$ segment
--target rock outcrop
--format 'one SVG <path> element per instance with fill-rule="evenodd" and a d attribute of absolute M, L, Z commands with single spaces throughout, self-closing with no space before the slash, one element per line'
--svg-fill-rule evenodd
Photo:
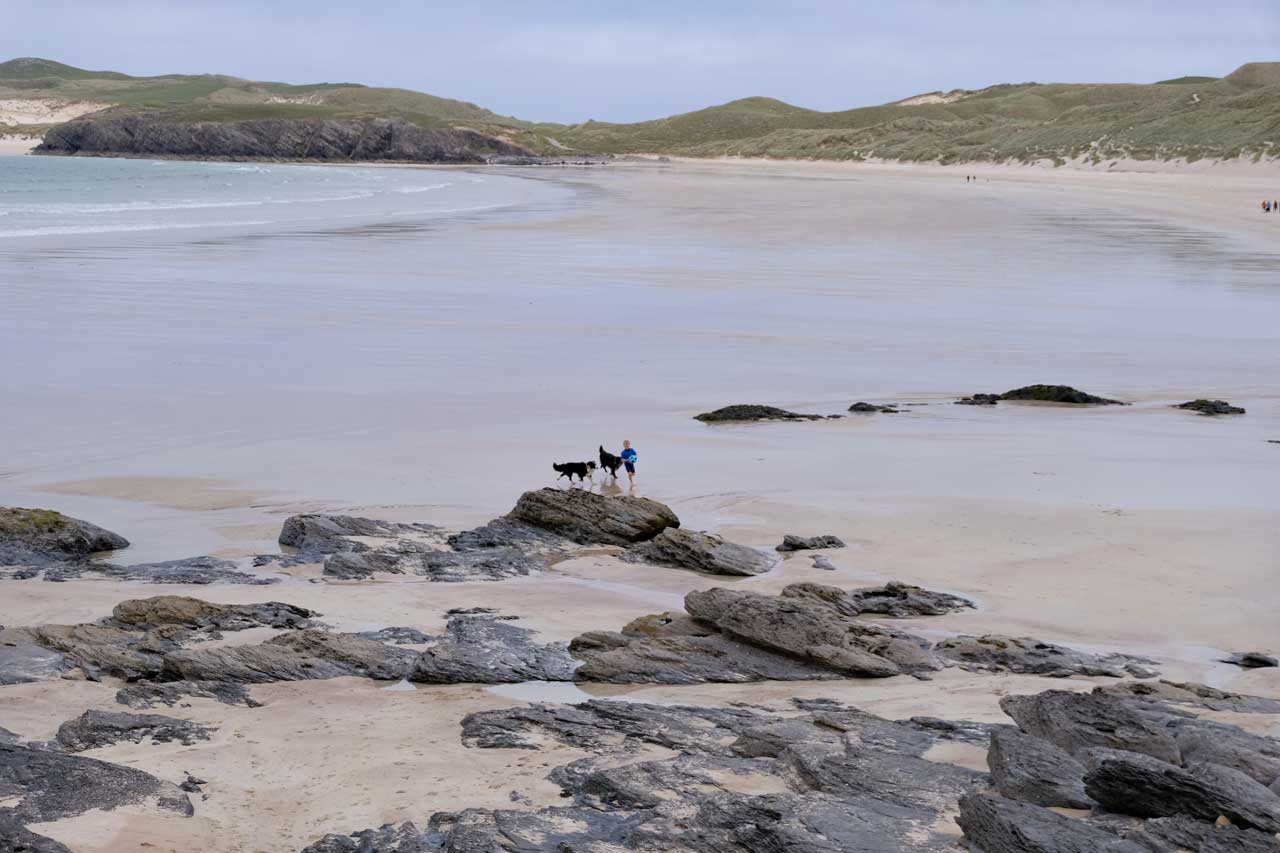
<path fill-rule="evenodd" d="M 707 423 L 768 421 L 787 420 L 791 421 L 802 420 L 823 420 L 826 416 L 811 414 L 801 414 L 770 406 L 755 404 L 737 404 L 720 408 L 716 410 L 695 415 L 694 419 Z"/>
<path fill-rule="evenodd" d="M 957 820 L 966 838 L 984 853 L 1153 853 L 1150 849 L 1122 838 L 1107 828 L 1091 822 L 1072 819 L 1042 807 L 987 794 L 971 794 L 959 799 L 960 814 Z"/>
<path fill-rule="evenodd" d="M 974 602 L 959 596 L 928 590 L 921 587 L 896 581 L 891 581 L 880 587 L 860 588 L 846 591 L 835 587 L 806 582 L 789 585 L 780 593 L 786 598 L 815 598 L 845 616 L 868 614 L 904 618 L 935 616 L 975 608 Z"/>
<path fill-rule="evenodd" d="M 1263 668 L 1280 666 L 1280 660 L 1273 656 L 1261 652 L 1254 651 L 1250 652 L 1241 652 L 1233 653 L 1223 660 L 1223 662 L 1234 664 L 1243 668 Z"/>
<path fill-rule="evenodd" d="M 98 112 L 51 128 L 33 153 L 71 155 L 118 155 L 168 158 L 253 160 L 386 161 L 441 163 L 479 163 L 494 155 L 528 155 L 534 152 L 500 138 L 469 129 L 444 127 L 422 127 L 400 118 L 268 118 L 237 121 L 192 121 L 172 112 L 118 108 Z"/>
<path fill-rule="evenodd" d="M 181 680 L 161 683 L 141 682 L 129 685 L 118 691 L 115 698 L 118 703 L 139 710 L 152 708 L 158 705 L 173 707 L 188 697 L 208 698 L 229 705 L 238 705 L 246 707 L 260 707 L 261 703 L 252 699 L 244 685 L 229 682 Z"/>
<path fill-rule="evenodd" d="M 122 741 L 137 743 L 148 740 L 154 743 L 177 741 L 188 746 L 199 740 L 209 740 L 212 729 L 189 721 L 161 715 L 87 710 L 79 717 L 61 724 L 55 739 L 64 752 L 77 752 L 109 745 Z"/>
<path fill-rule="evenodd" d="M 689 569 L 707 574 L 741 576 L 749 576 L 768 572 L 777 562 L 758 550 L 728 541 L 717 535 L 675 527 L 668 527 L 651 539 L 631 547 L 625 559 Z"/>
<path fill-rule="evenodd" d="M 849 412 L 869 414 L 874 413 L 900 413 L 896 407 L 889 405 L 880 405 L 863 402 L 854 402 L 848 409 Z"/>
<path fill-rule="evenodd" d="M 215 631 L 222 630 L 235 631 L 258 627 L 297 629 L 311 626 L 311 617 L 320 615 L 307 609 L 279 602 L 243 605 L 227 605 L 212 603 L 186 596 L 156 596 L 151 598 L 126 600 L 116 605 L 108 623 L 124 628 L 145 630 L 165 626 L 177 626 L 194 630 Z"/>
<path fill-rule="evenodd" d="M 847 547 L 839 537 L 831 534 L 806 537 L 790 534 L 785 534 L 782 543 L 777 546 L 775 550 L 782 552 L 791 552 L 803 550 L 811 550 L 841 548 Z"/>
<path fill-rule="evenodd" d="M 1240 713 L 1257 713 L 1280 714 L 1280 700 L 1226 691 L 1196 683 L 1183 683 L 1161 680 L 1156 682 L 1146 681 L 1134 681 L 1097 687 L 1094 692 L 1117 696 L 1154 700 L 1201 707 L 1213 710 Z"/>
<path fill-rule="evenodd" d="M 679 519 L 671 509 L 662 503 L 646 498 L 627 496 L 610 497 L 579 489 L 562 490 L 549 487 L 524 493 L 506 518 L 583 545 L 596 544 L 626 546 L 653 539 L 666 529 L 680 527 Z"/>
<path fill-rule="evenodd" d="M 953 402 L 958 405 L 989 406 L 993 406 L 997 405 L 1000 399 L 1000 395 L 996 394 L 978 393 L 959 399 Z"/>
<path fill-rule="evenodd" d="M 323 679 L 346 676 L 356 676 L 384 680 L 399 680 L 407 675 L 417 656 L 415 652 L 347 634 L 331 633 L 310 629 L 283 633 L 261 644 L 173 651 L 162 658 L 165 679 L 247 683 Z"/>
<path fill-rule="evenodd" d="M 993 788 L 1006 797 L 1040 806 L 1089 809 L 1095 804 L 1085 793 L 1083 780 L 1086 767 L 1065 751 L 1049 742 L 1010 728 L 991 732 L 988 761 Z"/>
<path fill-rule="evenodd" d="M 87 522 L 66 516 L 54 510 L 0 507 L 0 566 L 41 565 L 56 561 L 85 560 L 93 553 L 116 550 L 128 547 L 129 543 L 124 537 Z"/>
<path fill-rule="evenodd" d="M 27 825 L 54 821 L 98 809 L 113 809 L 124 805 L 144 806 L 185 816 L 194 813 L 188 796 L 175 785 L 133 768 L 51 750 L 0 742 L 0 790 L 4 797 L 4 806 L 0 808 L 0 842 L 10 851 L 46 851 L 67 850 L 62 845 L 24 829 Z"/>
<path fill-rule="evenodd" d="M 1246 410 L 1221 400 L 1197 399 L 1172 406 L 1175 408 L 1195 411 L 1203 415 L 1210 416 L 1233 414 L 1245 414 Z"/>
<path fill-rule="evenodd" d="M 999 395 L 1000 400 L 1051 402 L 1078 405 L 1128 405 L 1121 401 L 1095 396 L 1066 385 L 1054 385 L 1036 384 L 1010 390 Z"/>
<path fill-rule="evenodd" d="M 1061 678 L 1076 675 L 1122 677 L 1129 675 L 1141 678 L 1153 677 L 1156 673 L 1147 667 L 1155 661 L 1123 654 L 1093 655 L 1031 638 L 985 635 L 980 637 L 959 636 L 942 640 L 935 647 L 935 653 L 971 670 L 1007 671 L 1022 674 L 1035 674 Z"/>
<path fill-rule="evenodd" d="M 576 665 L 564 643 L 540 644 L 532 641 L 533 632 L 491 615 L 460 615 L 449 619 L 446 635 L 435 642 L 417 658 L 408 676 L 410 681 L 435 684 L 474 683 L 515 683 L 532 680 L 545 681 L 571 681 Z"/>

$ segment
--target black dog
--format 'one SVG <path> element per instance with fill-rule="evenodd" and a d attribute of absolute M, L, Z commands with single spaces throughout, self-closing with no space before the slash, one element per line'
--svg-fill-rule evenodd
<path fill-rule="evenodd" d="M 566 463 L 553 463 L 553 470 L 559 472 L 559 476 L 557 480 L 564 476 L 568 476 L 571 482 L 575 473 L 578 477 L 580 482 L 584 480 L 593 473 L 597 466 L 595 462 L 570 462 Z"/>
<path fill-rule="evenodd" d="M 617 474 L 617 470 L 622 464 L 621 458 L 606 451 L 601 444 L 599 448 L 599 467 L 603 470 L 608 471 L 616 480 Z"/>

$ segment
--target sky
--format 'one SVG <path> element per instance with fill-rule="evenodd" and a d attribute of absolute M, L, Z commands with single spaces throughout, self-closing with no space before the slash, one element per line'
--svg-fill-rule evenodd
<path fill-rule="evenodd" d="M 815 109 L 836 110 L 891 101 L 925 92 L 1012 82 L 1149 82 L 1188 74 L 1223 75 L 1247 61 L 1280 60 L 1280 0 L 1105 0 L 1071 0 L 1063 3 L 997 2 L 884 2 L 705 0 L 486 2 L 481 3 L 386 0 L 364 4 L 326 0 L 0 0 L 0 59 L 35 55 L 82 67 L 135 74 L 214 73 L 294 83 L 349 82 L 409 88 L 473 102 L 505 115 L 544 121 L 634 121 L 664 116 L 758 94 Z"/>

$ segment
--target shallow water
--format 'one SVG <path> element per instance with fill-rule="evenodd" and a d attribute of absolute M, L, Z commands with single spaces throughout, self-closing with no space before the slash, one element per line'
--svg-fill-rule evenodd
<path fill-rule="evenodd" d="M 1273 439 L 1280 364 L 1280 255 L 1273 244 L 1033 186 L 858 174 L 834 176 L 672 167 L 531 170 L 388 169 L 0 157 L 0 396 L 11 416 L 0 420 L 0 504 L 51 504 L 129 533 L 136 561 L 225 548 L 267 548 L 282 505 L 421 507 L 478 519 L 507 508 L 522 489 L 551 482 L 550 462 L 585 459 L 630 437 L 640 450 L 641 493 L 677 502 L 685 521 L 710 526 L 740 521 L 734 506 L 759 495 L 816 506 L 873 498 L 967 498 L 1184 508 L 1272 509 L 1280 504 Z M 731 402 L 761 402 L 832 414 L 856 400 L 925 402 L 909 412 L 810 424 L 706 427 L 689 416 Z M 1086 411 L 1003 405 L 992 411 L 949 405 L 959 395 L 1034 382 L 1063 382 L 1142 405 Z M 1206 419 L 1167 410 L 1166 403 L 1207 394 L 1250 407 L 1246 419 Z M 192 503 L 195 478 L 240 491 L 237 499 Z"/>

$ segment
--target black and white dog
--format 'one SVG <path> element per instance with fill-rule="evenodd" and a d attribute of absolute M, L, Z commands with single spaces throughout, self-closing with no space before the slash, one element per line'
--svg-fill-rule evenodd
<path fill-rule="evenodd" d="M 586 479 L 592 475 L 597 466 L 595 462 L 569 462 L 565 463 L 553 463 L 553 470 L 560 473 L 556 480 L 567 475 L 572 483 L 573 476 L 577 475 L 580 482 Z"/>
<path fill-rule="evenodd" d="M 601 445 L 599 448 L 599 467 L 603 470 L 609 472 L 616 480 L 618 468 L 622 466 L 622 461 L 620 457 L 608 452 Z"/>

